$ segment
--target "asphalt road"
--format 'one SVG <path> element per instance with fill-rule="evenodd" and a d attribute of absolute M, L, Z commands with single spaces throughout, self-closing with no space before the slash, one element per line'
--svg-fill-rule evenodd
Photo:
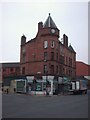
<path fill-rule="evenodd" d="M 88 96 L 86 95 L 80 95 L 56 96 L 49 97 L 43 96 L 32 96 L 20 94 L 3 94 L 2 97 L 2 117 L 5 118 L 88 118 Z"/>

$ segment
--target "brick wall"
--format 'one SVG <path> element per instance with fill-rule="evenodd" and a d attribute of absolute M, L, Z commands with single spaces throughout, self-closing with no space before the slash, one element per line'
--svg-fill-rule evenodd
<path fill-rule="evenodd" d="M 44 72 L 44 67 L 46 64 L 47 68 L 48 74 L 59 75 L 65 75 L 73 77 L 75 77 L 76 73 L 76 67 L 75 63 L 76 59 L 76 53 L 69 50 L 68 47 L 60 42 L 59 37 L 60 36 L 59 33 L 60 33 L 58 29 L 56 27 L 55 29 L 56 31 L 53 35 L 51 32 L 51 28 L 43 28 L 39 29 L 37 34 L 35 38 L 27 42 L 23 45 L 21 45 L 20 63 L 21 65 L 21 74 L 30 75 L 34 75 L 38 73 L 39 72 L 41 72 L 42 75 L 46 74 Z M 44 41 L 48 41 L 47 48 L 44 48 Z M 44 53 L 47 52 L 47 59 L 45 62 L 44 57 Z M 51 44 L 53 40 L 54 42 L 54 47 L 51 47 Z M 52 61 L 51 57 L 53 52 L 54 56 L 54 58 Z M 72 64 L 70 64 L 69 59 L 72 59 Z M 23 47 L 25 49 L 24 54 L 22 51 Z M 59 47 L 63 47 L 62 48 L 63 53 L 61 53 L 61 48 Z M 24 55 L 25 53 L 25 59 L 23 59 Z M 67 58 L 67 62 L 66 60 Z M 54 65 L 54 69 L 53 67 Z M 52 70 L 53 69 L 55 70 Z"/>
<path fill-rule="evenodd" d="M 90 76 L 90 71 L 89 68 L 90 70 L 90 65 L 86 64 L 82 62 L 76 61 L 76 75 L 79 76 Z"/>

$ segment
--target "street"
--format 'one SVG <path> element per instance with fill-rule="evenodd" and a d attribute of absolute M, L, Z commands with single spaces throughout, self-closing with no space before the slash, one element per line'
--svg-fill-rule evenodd
<path fill-rule="evenodd" d="M 88 118 L 88 96 L 86 95 L 77 95 L 59 96 L 33 96 L 21 94 L 3 94 L 2 97 L 2 117 L 5 118 Z"/>

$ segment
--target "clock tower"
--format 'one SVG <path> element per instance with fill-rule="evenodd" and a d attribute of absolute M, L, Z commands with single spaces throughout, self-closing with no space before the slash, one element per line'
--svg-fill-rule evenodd
<path fill-rule="evenodd" d="M 44 24 L 42 23 L 44 22 L 39 22 L 38 25 L 38 33 L 36 37 L 37 37 L 37 43 L 39 43 L 39 48 L 37 45 L 39 51 L 38 54 L 39 56 L 39 53 L 43 55 L 43 60 L 42 64 L 43 64 L 45 68 L 43 69 L 45 69 L 44 73 L 45 75 L 48 71 L 49 76 L 50 75 L 58 74 L 59 70 L 58 63 L 57 61 L 59 60 L 59 53 L 60 55 L 59 51 L 60 53 L 59 46 L 59 30 L 56 25 L 49 13 L 49 15 L 46 20 Z"/>
<path fill-rule="evenodd" d="M 49 15 L 44 24 L 44 26 L 42 22 L 38 23 L 38 35 L 43 36 L 47 36 L 45 35 L 52 36 L 54 37 L 55 36 L 59 38 L 59 30 L 56 25 L 51 16 L 50 17 L 50 12 Z"/>

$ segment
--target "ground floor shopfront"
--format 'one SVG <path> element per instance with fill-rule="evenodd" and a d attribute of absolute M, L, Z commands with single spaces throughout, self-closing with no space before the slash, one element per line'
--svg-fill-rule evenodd
<path fill-rule="evenodd" d="M 70 82 L 68 78 L 67 77 L 63 77 L 47 76 L 43 76 L 40 78 L 38 78 L 34 76 L 24 76 L 26 77 L 22 77 L 14 78 L 9 80 L 9 77 L 8 79 L 9 83 L 7 87 L 7 84 L 5 87 L 4 85 L 5 92 L 7 88 L 9 92 L 16 92 L 28 94 L 33 95 L 52 95 L 63 94 L 67 94 L 70 88 Z"/>
<path fill-rule="evenodd" d="M 68 93 L 68 92 L 70 88 L 70 83 L 69 79 L 65 77 L 66 78 L 62 77 L 59 77 L 55 78 L 55 76 L 42 76 L 42 79 L 38 78 L 36 78 L 33 76 L 26 76 L 26 80 L 24 80 L 26 82 L 23 82 L 23 85 L 22 84 L 21 80 L 16 80 L 16 92 L 18 92 L 22 91 L 28 94 L 33 95 L 51 95 L 64 94 Z M 24 87 L 21 88 L 21 86 L 22 86 Z M 20 86 L 20 83 L 22 85 Z M 22 89 L 23 90 L 19 90 L 21 89 Z"/>

